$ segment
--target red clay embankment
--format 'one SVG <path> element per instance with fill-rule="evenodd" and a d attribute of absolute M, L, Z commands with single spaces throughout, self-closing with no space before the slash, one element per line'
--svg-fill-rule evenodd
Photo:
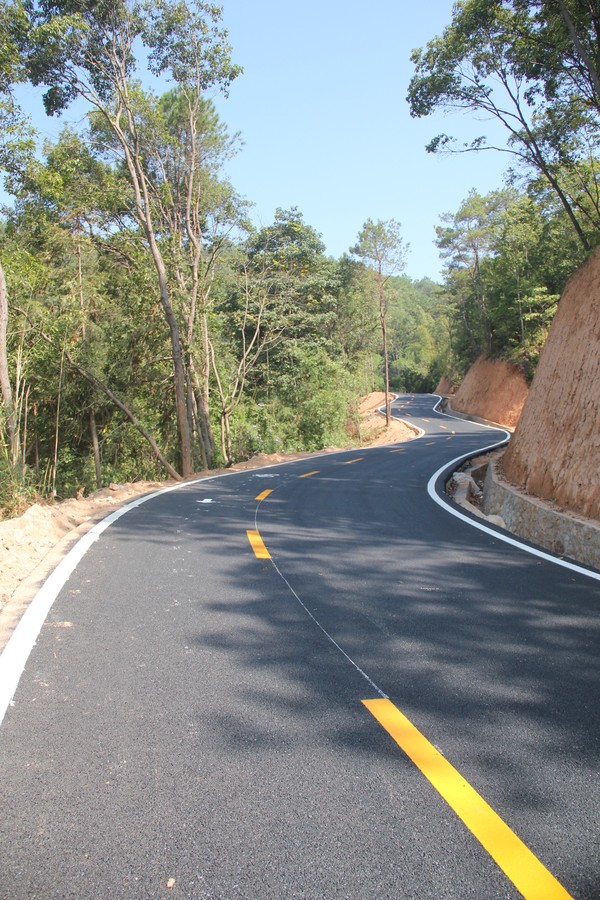
<path fill-rule="evenodd" d="M 472 415 L 512 428 L 516 426 L 528 395 L 528 387 L 526 379 L 520 369 L 505 360 L 492 360 L 481 355 L 470 368 L 457 391 L 451 399 L 452 409 L 461 412 Z"/>
<path fill-rule="evenodd" d="M 600 250 L 596 250 L 589 260 L 571 277 L 564 291 L 538 364 L 532 385 L 515 434 L 504 456 L 504 475 L 511 483 L 542 499 L 554 501 L 562 507 L 577 514 L 600 521 Z"/>

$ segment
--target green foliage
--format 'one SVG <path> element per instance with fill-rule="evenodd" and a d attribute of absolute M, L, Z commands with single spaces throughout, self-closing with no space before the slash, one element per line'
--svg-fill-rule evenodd
<path fill-rule="evenodd" d="M 65 0 L 23 5 L 16 0 L 0 7 L 0 124 L 5 124 L 0 159 L 17 202 L 0 231 L 0 249 L 11 301 L 6 344 L 22 465 L 12 464 L 6 422 L 0 424 L 0 507 L 13 512 L 32 490 L 65 497 L 101 483 L 160 477 L 183 460 L 182 418 L 192 437 L 190 461 L 200 468 L 211 461 L 226 464 L 256 454 L 345 446 L 355 431 L 358 395 L 388 386 L 397 391 L 432 391 L 442 375 L 459 376 L 481 352 L 509 357 L 531 375 L 567 277 L 585 256 L 581 235 L 590 246 L 599 236 L 597 100 L 593 61 L 576 52 L 567 19 L 545 0 L 461 0 L 444 35 L 417 52 L 409 99 L 414 116 L 442 107 L 505 115 L 509 150 L 522 165 L 507 187 L 484 196 L 472 191 L 456 212 L 443 217 L 436 236 L 446 268 L 443 286 L 402 276 L 407 248 L 396 221 L 367 220 L 349 256 L 329 258 L 320 236 L 297 209 L 277 209 L 272 225 L 254 230 L 247 221 L 248 206 L 223 177 L 223 164 L 239 147 L 203 93 L 208 87 L 227 90 L 236 74 L 217 5 L 169 0 L 134 5 Z M 67 129 L 35 159 L 25 118 L 14 104 L 11 85 L 23 80 L 45 85 L 47 110 L 60 111 L 79 95 L 92 106 L 88 129 Z M 150 73 L 172 78 L 174 87 L 159 97 L 136 81 L 139 48 L 144 45 Z M 567 0 L 587 56 L 593 47 L 590 10 L 579 0 Z M 516 108 L 503 109 L 497 85 L 512 93 Z M 443 135 L 433 142 L 438 150 L 452 145 Z M 522 171 L 536 176 L 524 183 Z"/>
<path fill-rule="evenodd" d="M 438 109 L 465 111 L 496 120 L 506 130 L 506 144 L 500 147 L 481 136 L 459 147 L 448 135 L 437 135 L 426 148 L 432 152 L 454 150 L 462 152 L 496 148 L 512 155 L 529 174 L 541 175 L 555 193 L 585 250 L 596 245 L 600 228 L 600 208 L 597 202 L 595 163 L 589 161 L 598 155 L 600 94 L 596 64 L 598 11 L 583 2 L 561 4 L 522 0 L 462 0 L 454 6 L 452 20 L 443 33 L 412 54 L 415 70 L 407 97 L 413 117 L 427 116 Z"/>
<path fill-rule="evenodd" d="M 329 445 L 347 442 L 348 436 L 345 431 L 349 406 L 352 395 L 348 373 L 340 362 L 331 358 L 323 346 L 316 346 L 306 342 L 293 342 L 287 349 L 286 358 L 282 358 L 276 372 L 272 377 L 273 398 L 269 407 L 275 412 L 277 442 L 285 450 L 317 450 Z"/>
<path fill-rule="evenodd" d="M 438 228 L 438 244 L 446 260 L 445 284 L 449 302 L 451 361 L 456 372 L 461 375 L 480 353 L 508 358 L 522 368 L 528 378 L 532 377 L 561 293 L 567 279 L 585 256 L 562 206 L 558 204 L 553 193 L 537 181 L 530 184 L 528 193 L 520 193 L 513 188 L 481 197 L 472 191 L 455 216 L 443 216 L 444 227 Z"/>
<path fill-rule="evenodd" d="M 369 266 L 385 278 L 400 273 L 404 268 L 406 255 L 408 248 L 401 235 L 401 225 L 394 220 L 374 222 L 372 219 L 368 219 L 359 233 L 357 242 L 350 252 L 364 261 Z"/>
<path fill-rule="evenodd" d="M 4 410 L 0 407 L 0 519 L 9 518 L 20 515 L 34 500 L 36 495 L 36 485 L 31 473 L 21 463 L 15 464 L 11 461 L 7 436 L 6 418 Z"/>
<path fill-rule="evenodd" d="M 14 467 L 4 456 L 0 456 L 0 520 L 19 516 L 35 501 L 37 490 L 27 471 L 24 473 L 22 469 Z"/>

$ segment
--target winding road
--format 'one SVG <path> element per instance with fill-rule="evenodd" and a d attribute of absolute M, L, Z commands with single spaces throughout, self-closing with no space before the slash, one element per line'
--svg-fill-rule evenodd
<path fill-rule="evenodd" d="M 431 396 L 405 395 L 394 401 L 393 413 L 422 428 L 422 438 L 402 444 L 336 453 L 184 484 L 140 500 L 105 520 L 57 573 L 14 646 L 4 652 L 6 711 L 0 730 L 0 898 L 419 898 L 600 898 L 600 575 L 532 552 L 452 506 L 439 508 L 443 470 L 459 458 L 504 440 L 504 432 L 442 415 Z M 13 698 L 7 674 L 25 664 Z"/>

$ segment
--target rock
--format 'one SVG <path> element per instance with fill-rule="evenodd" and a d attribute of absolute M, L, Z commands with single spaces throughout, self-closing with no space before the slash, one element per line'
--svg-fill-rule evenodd
<path fill-rule="evenodd" d="M 487 521 L 491 524 L 495 525 L 506 530 L 506 524 L 504 520 L 500 515 L 491 515 L 486 516 Z"/>

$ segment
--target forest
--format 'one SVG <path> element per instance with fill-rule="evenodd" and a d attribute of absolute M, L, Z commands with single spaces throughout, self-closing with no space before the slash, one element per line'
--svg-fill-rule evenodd
<path fill-rule="evenodd" d="M 506 144 L 495 148 L 482 136 L 466 147 L 444 134 L 432 138 L 427 150 L 436 153 L 504 152 L 511 163 L 504 184 L 483 197 L 474 189 L 436 225 L 436 242 L 444 264 L 444 281 L 414 280 L 403 274 L 408 246 L 397 220 L 368 220 L 340 259 L 328 256 L 320 235 L 297 208 L 277 210 L 271 225 L 256 229 L 247 203 L 223 174 L 227 159 L 241 150 L 239 138 L 220 119 L 207 93 L 227 89 L 240 76 L 217 6 L 203 2 L 97 0 L 1 0 L 0 17 L 0 166 L 9 198 L 0 215 L 0 517 L 14 515 L 32 496 L 61 498 L 95 490 L 108 483 L 169 477 L 178 479 L 264 452 L 319 449 L 356 440 L 358 399 L 370 390 L 433 391 L 443 374 L 456 382 L 480 354 L 512 360 L 530 379 L 566 280 L 597 245 L 600 232 L 598 153 L 600 3 L 583 0 L 462 0 L 443 34 L 413 53 L 414 74 L 406 97 L 413 117 L 425 117 L 438 109 L 486 114 L 506 127 Z M 17 99 L 21 84 L 43 86 L 46 112 L 56 114 L 83 100 L 89 110 L 81 127 L 65 126 L 56 140 L 42 142 Z M 171 87 L 162 94 L 147 88 L 148 76 L 169 76 Z"/>

